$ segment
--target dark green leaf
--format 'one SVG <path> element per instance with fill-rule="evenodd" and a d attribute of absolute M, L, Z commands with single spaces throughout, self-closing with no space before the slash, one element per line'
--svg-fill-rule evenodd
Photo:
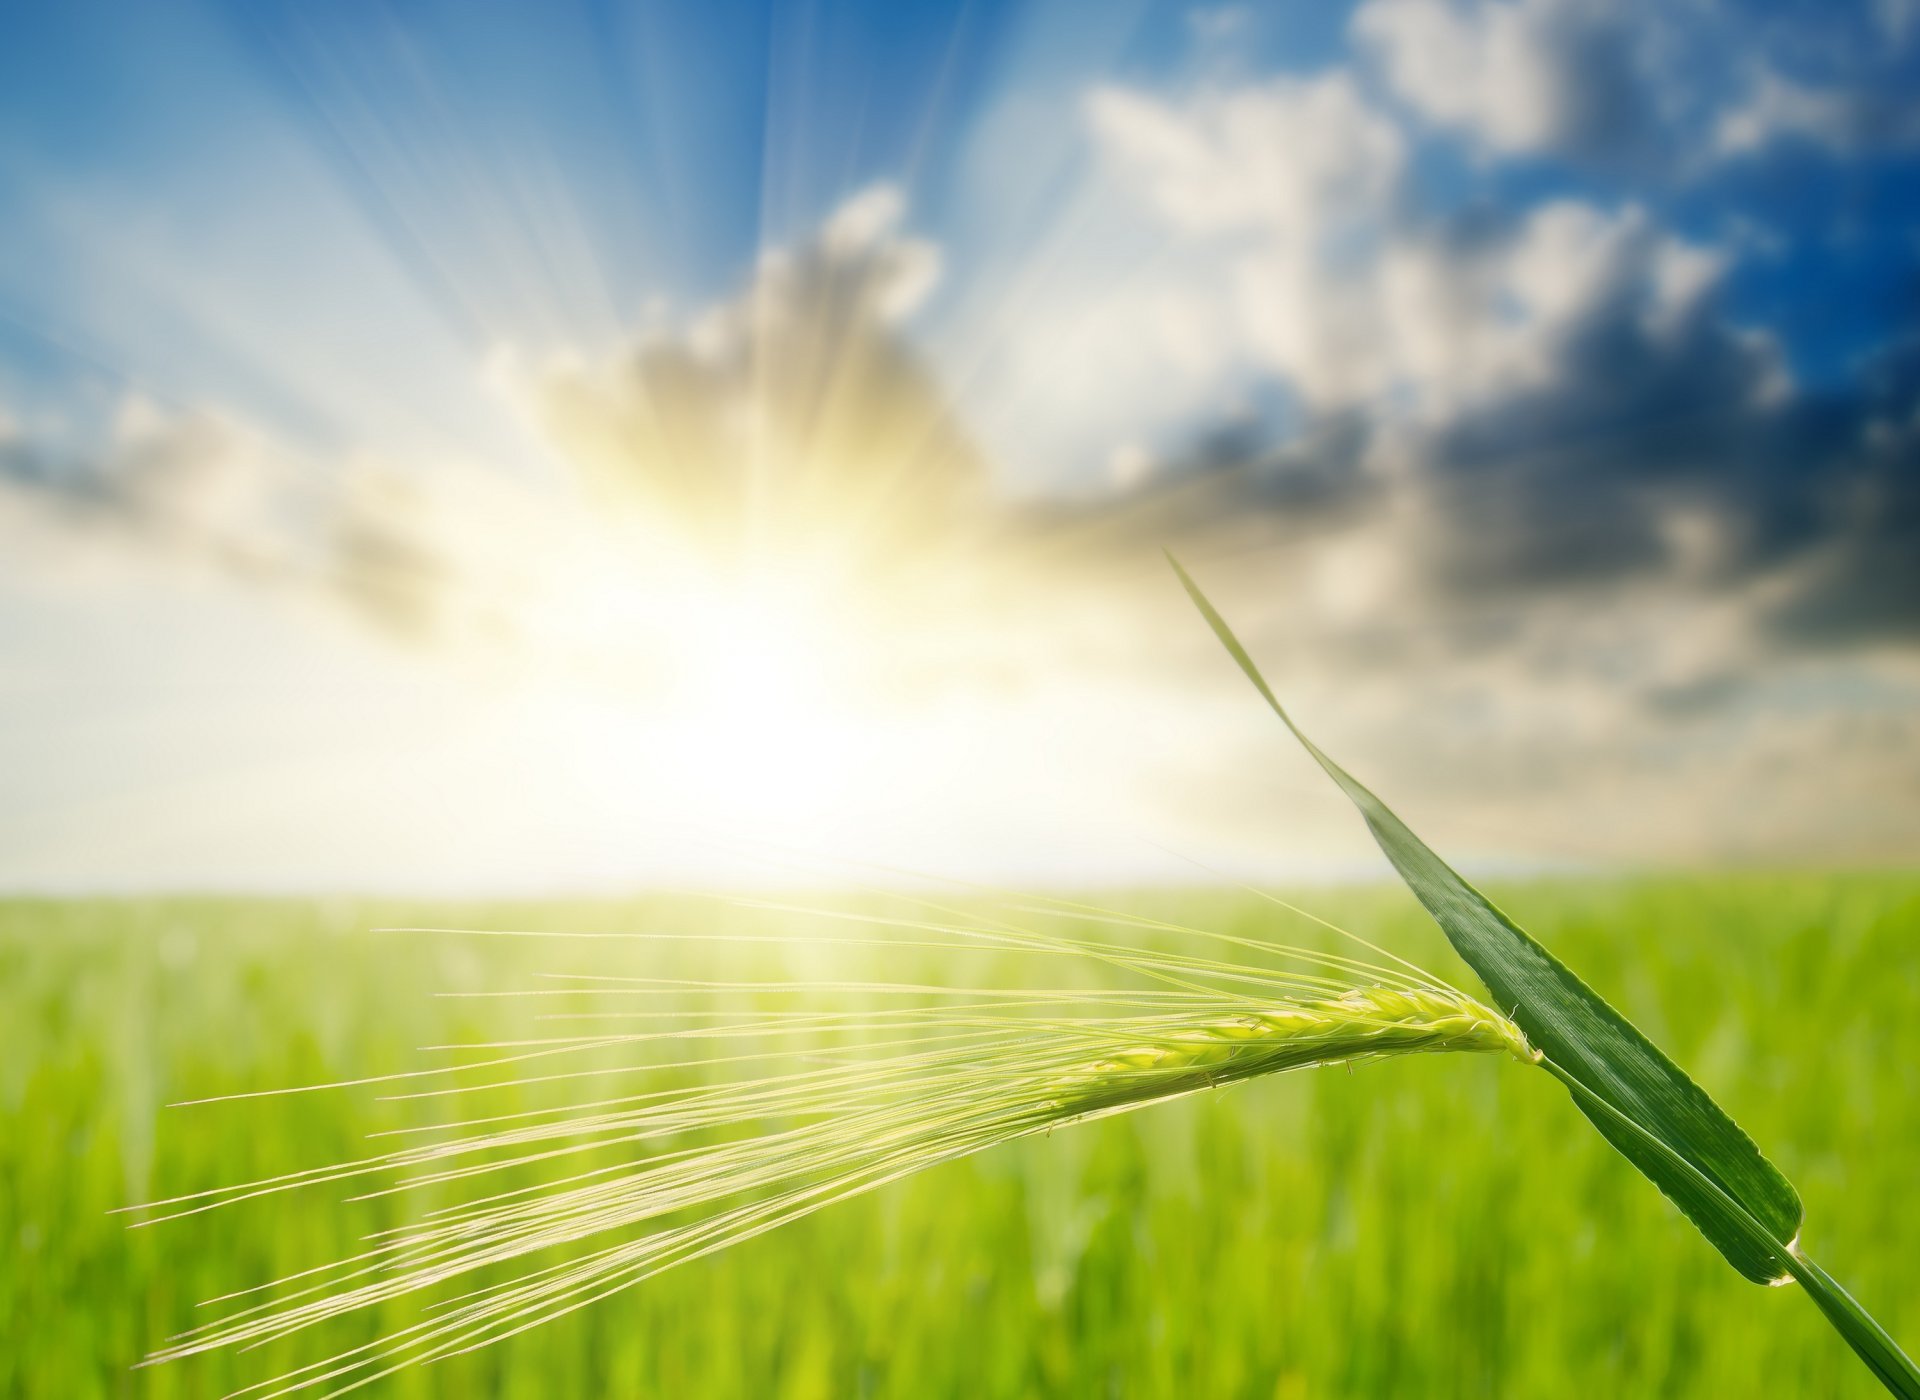
<path fill-rule="evenodd" d="M 1716 1200 L 1731 1227 L 1746 1234 L 1755 1249 L 1776 1253 L 1792 1278 L 1800 1283 L 1829 1322 L 1890 1392 L 1904 1400 L 1920 1400 L 1920 1371 L 1885 1330 L 1843 1287 L 1795 1246 L 1772 1237 L 1752 1215 L 1708 1181 L 1688 1160 L 1597 1095 L 1549 1059 L 1542 1064 L 1569 1086 L 1569 1091 L 1595 1122 L 1610 1121 L 1620 1134 L 1608 1134 L 1610 1141 L 1619 1142 L 1621 1134 L 1636 1141 L 1678 1175 L 1693 1180 L 1704 1197 Z"/>
<path fill-rule="evenodd" d="M 1240 643 L 1180 565 L 1169 557 L 1186 590 L 1228 651 L 1281 719 L 1358 808 L 1383 851 L 1465 961 L 1478 973 L 1498 1007 L 1519 1024 L 1535 1047 L 1591 1096 L 1575 1093 L 1574 1100 L 1606 1138 L 1659 1187 L 1743 1275 L 1756 1282 L 1777 1283 L 1796 1273 L 1785 1252 L 1799 1231 L 1803 1207 L 1793 1187 L 1721 1108 L 1627 1020 L 1436 855 L 1373 794 L 1317 747 L 1295 726 Z M 1676 1169 L 1675 1154 L 1692 1170 Z"/>

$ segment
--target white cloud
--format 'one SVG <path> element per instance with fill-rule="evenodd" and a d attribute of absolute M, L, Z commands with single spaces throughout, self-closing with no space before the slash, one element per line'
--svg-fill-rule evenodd
<path fill-rule="evenodd" d="M 1654 79 L 1661 34 L 1652 14 L 1635 5 L 1584 0 L 1367 0 L 1352 18 L 1353 33 L 1378 61 L 1393 92 L 1423 117 L 1499 156 L 1561 152 L 1607 157 L 1640 142 L 1656 115 L 1645 107 L 1666 102 L 1668 90 Z"/>
<path fill-rule="evenodd" d="M 1846 156 L 1873 145 L 1910 145 L 1920 140 L 1920 104 L 1910 96 L 1892 97 L 1869 86 L 1833 87 L 1800 82 L 1763 63 L 1754 71 L 1743 97 L 1719 116 L 1712 134 L 1713 149 L 1722 158 L 1750 157 L 1779 144 L 1797 142 L 1818 147 L 1835 156 Z"/>
<path fill-rule="evenodd" d="M 937 349 L 939 363 L 1003 479 L 1025 493 L 1096 491 L 1110 484 L 1109 465 L 1121 445 L 1158 454 L 1195 422 L 1242 412 L 1253 376 L 1272 379 L 1263 361 L 1280 356 L 1304 367 L 1325 363 L 1332 382 L 1354 377 L 1341 331 L 1349 291 L 1323 275 L 1382 227 L 1401 189 L 1407 151 L 1397 124 L 1365 100 L 1350 75 L 1211 84 L 1180 98 L 1111 83 L 1096 84 L 1060 116 L 1094 142 L 1096 159 L 1075 173 L 1067 164 L 1051 171 L 1048 189 L 1016 184 L 1020 207 L 1003 211 L 1021 235 L 960 293 L 951 338 Z M 1026 152 L 994 119 L 993 159 L 972 190 L 974 206 L 993 216 L 1010 197 L 1004 170 L 1020 168 Z M 1276 292 L 1252 283 L 1298 270 L 1284 294 L 1298 303 L 1289 328 L 1259 303 Z M 1051 139 L 1058 123 L 1039 119 L 1016 97 L 1007 100 L 1037 141 Z M 1267 356 L 1249 353 L 1250 336 L 1286 340 Z M 1028 220 L 1034 203 L 1049 209 L 1037 231 Z"/>
<path fill-rule="evenodd" d="M 33 549 L 35 531 L 69 543 L 109 539 L 115 546 L 133 542 L 158 555 L 206 558 L 232 568 L 266 568 L 265 555 L 289 553 L 288 541 L 263 542 L 273 504 L 298 480 L 298 467 L 259 435 L 231 418 L 206 412 L 169 412 L 134 393 L 117 402 L 102 433 L 84 435 L 21 431 L 0 442 L 0 494 L 10 506 L 11 527 L 20 546 Z"/>
<path fill-rule="evenodd" d="M 1380 387 L 1375 307 L 1355 273 L 1374 265 L 1405 166 L 1404 140 L 1392 122 L 1368 104 L 1345 74 L 1309 80 L 1284 80 L 1171 100 L 1113 86 L 1096 91 L 1087 103 L 1091 130 L 1123 187 L 1131 188 L 1172 234 L 1205 242 L 1218 273 L 1199 273 L 1190 292 L 1196 302 L 1182 315 L 1170 311 L 1180 293 L 1163 287 L 1157 320 L 1207 325 L 1282 374 L 1307 400 L 1319 406 L 1362 397 Z"/>
<path fill-rule="evenodd" d="M 1207 252 L 1180 286 L 1162 284 L 1154 325 L 1183 321 L 1230 335 L 1230 355 L 1259 373 L 1278 378 L 1313 411 L 1394 405 L 1431 421 L 1557 374 L 1557 344 L 1575 327 L 1625 299 L 1641 307 L 1650 329 L 1672 324 L 1698 304 L 1722 271 L 1720 255 L 1661 232 L 1635 207 L 1612 212 L 1572 200 L 1545 205 L 1504 226 L 1455 232 L 1421 215 L 1405 185 L 1405 142 L 1388 117 L 1369 105 L 1345 75 L 1170 99 L 1107 87 L 1089 103 L 1093 131 L 1123 186 L 1130 186 L 1182 246 Z M 1168 336 L 1114 335 L 1116 344 L 1167 344 Z"/>
<path fill-rule="evenodd" d="M 1920 140 L 1920 112 L 1907 79 L 1862 47 L 1878 41 L 1845 24 L 1801 24 L 1789 16 L 1760 21 L 1719 7 L 1658 5 L 1641 0 L 1365 0 L 1351 19 L 1351 30 L 1395 97 L 1422 120 L 1466 142 L 1485 158 L 1541 157 L 1609 168 L 1655 170 L 1693 177 L 1717 161 L 1750 157 L 1784 143 L 1805 142 L 1839 158 L 1873 145 L 1902 145 Z M 1876 7 L 1877 26 L 1895 51 L 1904 46 L 1913 8 L 1903 0 Z M 1788 73 L 1810 64 L 1821 80 Z"/>
<path fill-rule="evenodd" d="M 1376 50 L 1396 92 L 1424 115 L 1443 125 L 1480 138 L 1497 151 L 1535 151 L 1553 144 L 1558 122 L 1558 98 L 1551 81 L 1552 49 L 1540 6 L 1500 5 L 1471 14 L 1441 0 L 1372 0 L 1358 11 L 1353 22 L 1357 35 Z"/>
<path fill-rule="evenodd" d="M 905 196 L 898 186 L 881 182 L 853 195 L 831 214 L 820 233 L 819 246 L 834 261 L 863 264 L 873 305 L 883 320 L 901 322 L 919 310 L 938 285 L 942 268 L 940 250 L 929 241 L 903 236 L 899 229 L 906 212 Z M 769 287 L 769 295 L 778 297 L 782 289 Z"/>
<path fill-rule="evenodd" d="M 1347 74 L 1335 73 L 1310 80 L 1278 79 L 1264 84 L 1203 93 L 1177 105 L 1120 86 L 1096 89 L 1087 101 L 1090 124 L 1103 148 L 1143 176 L 1147 192 L 1162 213 L 1179 228 L 1202 235 L 1251 231 L 1312 246 L 1376 219 L 1398 183 L 1405 161 L 1404 139 L 1391 121 L 1368 105 Z"/>
<path fill-rule="evenodd" d="M 1816 89 L 1793 81 L 1769 69 L 1758 73 L 1744 101 L 1722 114 L 1714 132 L 1714 146 L 1724 156 L 1747 155 L 1784 138 L 1803 138 L 1837 151 L 1846 149 L 1853 140 L 1853 123 L 1848 102 L 1841 93 Z"/>
<path fill-rule="evenodd" d="M 480 474 L 402 468 L 372 455 L 346 454 L 321 461 L 294 454 L 233 414 L 165 408 L 131 393 L 113 407 L 103 432 L 90 436 L 28 429 L 0 442 L 0 539 L 12 564 L 48 578 L 127 584 L 157 570 L 224 578 L 298 599 L 327 601 L 392 634 L 443 640 L 498 624 L 511 588 L 513 540 L 526 538 L 535 521 L 521 492 L 508 505 Z"/>

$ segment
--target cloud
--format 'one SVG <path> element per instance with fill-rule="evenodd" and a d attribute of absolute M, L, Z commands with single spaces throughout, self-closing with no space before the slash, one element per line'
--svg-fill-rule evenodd
<path fill-rule="evenodd" d="M 1920 512 L 1916 512 L 1915 372 L 1888 366 L 1878 382 L 1798 390 L 1777 341 L 1730 318 L 1720 293 L 1731 255 L 1667 231 L 1644 206 L 1559 199 L 1505 211 L 1427 208 L 1412 184 L 1404 138 L 1344 74 L 1173 96 L 1102 88 L 1090 103 L 1090 125 L 1113 173 L 1205 272 L 1161 293 L 1186 298 L 1188 319 L 1231 330 L 1220 353 L 1243 397 L 1280 408 L 1173 422 L 1153 452 L 1122 442 L 1128 482 L 1107 518 L 1231 553 L 1284 542 L 1301 599 L 1347 597 L 1330 611 L 1345 639 L 1317 638 L 1356 665 L 1407 661 L 1410 631 L 1478 656 L 1505 649 L 1540 659 L 1579 614 L 1619 597 L 1688 599 L 1717 639 L 1696 657 L 1615 674 L 1634 693 L 1695 693 L 1721 669 L 1744 674 L 1770 652 L 1902 643 L 1920 621 Z M 1302 158 L 1301 143 L 1338 153 L 1334 159 Z M 1290 629 L 1303 640 L 1316 625 L 1296 616 Z"/>
<path fill-rule="evenodd" d="M 1043 786 L 1066 773 L 1127 820 L 1168 800 L 1244 835 L 1274 811 L 1273 733 L 1170 583 L 1158 547 L 1174 545 L 1231 613 L 1316 733 L 1358 766 L 1523 850 L 1909 852 L 1920 825 L 1920 367 L 1899 352 L 1856 374 L 1845 344 L 1781 345 L 1752 317 L 1810 309 L 1854 224 L 1892 247 L 1907 211 L 1878 160 L 1909 131 L 1910 3 L 1847 15 L 1594 0 L 1364 0 L 1334 67 L 1255 76 L 1263 61 L 1301 62 L 1298 31 L 1245 6 L 1190 15 L 1191 66 L 1175 73 L 1113 32 L 1114 69 L 1074 23 L 1033 36 L 1044 74 L 1019 57 L 984 87 L 963 162 L 939 139 L 916 172 L 950 222 L 929 242 L 898 186 L 873 184 L 749 267 L 713 305 L 657 308 L 624 330 L 607 321 L 675 240 L 637 251 L 595 192 L 511 267 L 489 269 L 437 215 L 403 255 L 466 325 L 470 308 L 511 345 L 490 366 L 554 476 L 519 490 L 480 468 L 344 448 L 294 454 L 230 412 L 161 410 L 133 399 L 96 435 L 0 417 L 0 529 L 10 568 L 191 569 L 332 609 L 417 645 L 505 633 L 516 648 L 501 672 L 605 703 L 606 726 L 583 728 L 573 695 L 512 759 L 485 734 L 451 767 L 519 775 L 569 760 L 665 809 L 726 786 L 693 762 L 680 789 L 635 779 L 676 746 L 674 718 L 748 715 L 712 755 L 741 775 L 806 724 L 760 728 L 768 693 L 792 719 L 838 708 L 865 766 L 829 743 L 784 745 L 867 790 L 885 823 L 920 770 L 926 811 L 973 791 L 988 824 L 1058 825 Z M 368 397 L 310 358 L 366 341 L 437 348 L 385 314 L 407 282 L 361 278 L 312 333 L 246 318 L 272 298 L 225 299 L 212 273 L 159 279 L 249 352 L 234 389 L 314 402 L 322 431 L 368 448 L 423 440 L 403 419 L 451 420 L 406 384 Z M 1784 159 L 1843 172 L 1811 186 L 1773 178 Z M 515 216 L 527 201 L 475 190 L 460 206 Z M 462 437 L 506 461 L 519 438 Z M 463 342 L 446 378 L 470 390 Z"/>
<path fill-rule="evenodd" d="M 267 464 L 231 423 L 206 414 L 167 416 L 143 399 L 131 396 L 121 403 L 104 441 L 91 450 L 63 446 L 43 436 L 17 428 L 0 438 L 0 476 L 18 506 L 31 506 L 74 528 L 113 530 L 175 544 L 219 541 L 221 550 L 238 553 L 245 548 L 240 522 L 259 513 L 262 482 L 284 469 Z"/>
<path fill-rule="evenodd" d="M 905 205 L 899 191 L 883 184 L 858 193 L 833 212 L 813 238 L 798 247 L 768 251 L 741 293 L 676 325 L 655 326 L 612 363 L 501 364 L 498 375 L 565 459 L 583 468 L 605 506 L 649 520 L 662 534 L 718 559 L 745 548 L 830 555 L 839 562 L 896 560 L 960 529 L 982 509 L 987 470 L 904 327 L 938 284 L 939 250 L 899 231 Z"/>
<path fill-rule="evenodd" d="M 1679 89 L 1666 81 L 1668 31 L 1651 8 L 1593 0 L 1367 0 L 1352 17 L 1353 34 L 1378 62 L 1394 94 L 1425 119 L 1497 156 L 1559 154 L 1610 165 L 1638 159 L 1671 131 Z"/>
<path fill-rule="evenodd" d="M 1877 642 L 1920 643 L 1920 346 L 1909 343 L 1882 357 L 1859 386 L 1802 410 L 1810 428 L 1801 437 L 1826 439 L 1826 452 L 1811 456 L 1804 499 L 1797 502 L 1799 556 L 1789 584 L 1772 598 L 1766 621 L 1774 636 L 1800 647 L 1833 648 Z"/>
<path fill-rule="evenodd" d="M 1537 650 L 1576 605 L 1636 588 L 1737 601 L 1731 641 L 1633 680 L 1639 693 L 1709 694 L 1714 668 L 1739 672 L 1761 648 L 1868 646 L 1911 635 L 1919 609 L 1910 372 L 1889 367 L 1877 391 L 1796 392 L 1775 343 L 1728 320 L 1717 294 L 1728 256 L 1665 230 L 1646 209 L 1561 199 L 1514 211 L 1428 209 L 1411 177 L 1405 134 L 1346 74 L 1162 93 L 1104 85 L 1082 107 L 1118 209 L 1176 243 L 1153 277 L 1022 329 L 1007 359 L 1029 367 L 1059 362 L 1067 326 L 1104 398 L 1085 430 L 1105 440 L 1106 481 L 1073 497 L 1016 497 L 981 451 L 912 333 L 941 276 L 940 250 L 906 233 L 904 199 L 888 185 L 858 192 L 796 246 L 767 253 L 738 294 L 674 322 L 659 317 L 613 358 L 532 363 L 503 354 L 493 372 L 586 487 L 599 547 L 691 554 L 713 568 L 756 557 L 814 562 L 866 595 L 903 597 L 907 579 L 975 573 L 1003 587 L 1034 558 L 1079 568 L 1169 543 L 1201 554 L 1264 550 L 1278 589 L 1304 601 L 1289 627 L 1348 668 L 1378 669 L 1418 646 Z M 544 555 L 571 550 L 551 502 L 360 457 L 302 464 L 227 417 L 161 413 L 133 400 L 106 441 L 64 454 L 23 428 L 0 438 L 0 499 L 67 539 L 109 540 L 337 601 L 392 634 L 422 639 L 515 629 Z"/>
<path fill-rule="evenodd" d="M 1715 530 L 1751 536 L 1773 484 L 1752 453 L 1775 401 L 1786 393 L 1784 368 L 1772 341 L 1725 324 L 1711 296 L 1717 264 L 1711 254 L 1664 235 L 1636 208 L 1609 215 L 1580 204 L 1556 203 L 1535 210 L 1475 256 L 1492 261 L 1490 312 L 1503 304 L 1520 311 L 1489 332 L 1505 347 L 1468 395 L 1455 394 L 1409 433 L 1405 450 L 1418 460 L 1413 486 L 1430 508 L 1428 555 L 1439 577 L 1454 587 L 1515 589 L 1575 581 L 1601 581 L 1629 572 L 1698 562 L 1702 543 L 1674 528 L 1683 515 L 1709 520 Z"/>
<path fill-rule="evenodd" d="M 1391 120 L 1367 103 L 1348 77 L 1337 75 L 1177 100 L 1106 88 L 1089 101 L 1091 127 L 1117 176 L 1170 231 L 1205 249 L 1216 276 L 1187 282 L 1187 299 L 1216 305 L 1192 317 L 1231 330 L 1235 354 L 1280 381 L 1312 412 L 1388 407 L 1434 420 L 1556 373 L 1556 345 L 1599 306 L 1630 301 L 1651 335 L 1686 312 L 1720 273 L 1716 252 L 1662 233 L 1635 207 L 1612 213 L 1570 200 L 1517 214 L 1428 215 L 1408 189 L 1406 144 Z"/>
<path fill-rule="evenodd" d="M 1914 72 L 1903 54 L 1911 6 L 1880 4 L 1875 14 L 1757 15 L 1735 8 L 1649 4 L 1631 0 L 1365 0 L 1351 19 L 1351 33 L 1394 98 L 1430 127 L 1467 144 L 1481 159 L 1542 158 L 1611 174 L 1695 178 L 1728 160 L 1751 160 L 1799 145 L 1842 159 L 1873 149 L 1908 147 L 1920 139 L 1920 104 L 1913 99 Z"/>
<path fill-rule="evenodd" d="M 1719 115 L 1712 132 L 1712 148 L 1725 159 L 1749 157 L 1783 144 L 1799 143 L 1821 149 L 1832 156 L 1847 156 L 1878 148 L 1910 147 L 1920 142 L 1920 103 L 1906 90 L 1883 90 L 1868 81 L 1827 87 L 1797 80 L 1762 62 L 1750 78 L 1743 95 Z"/>
<path fill-rule="evenodd" d="M 803 559 L 854 580 L 897 579 L 1012 518 L 989 503 L 987 470 L 904 328 L 939 283 L 939 249 L 900 231 L 905 205 L 898 190 L 882 184 L 849 198 L 800 246 L 766 253 L 741 293 L 674 326 L 655 323 L 614 359 L 531 364 L 503 352 L 492 367 L 495 385 L 509 392 L 585 495 L 524 485 L 470 463 L 394 462 L 368 452 L 296 453 L 228 412 L 163 408 L 129 395 L 102 429 L 73 431 L 0 418 L 0 527 L 15 565 L 58 575 L 125 576 L 156 568 L 211 574 L 295 599 L 323 601 L 401 641 L 440 644 L 504 641 L 541 627 L 585 560 L 620 551 L 694 555 L 703 567 L 724 568 L 743 559 Z"/>
<path fill-rule="evenodd" d="M 1704 292 L 1675 312 L 1647 290 L 1659 281 L 1642 269 L 1593 299 L 1541 349 L 1552 373 L 1414 435 L 1402 447 L 1415 464 L 1406 479 L 1421 527 L 1407 547 L 1424 559 L 1430 582 L 1448 593 L 1538 599 L 1547 591 L 1631 587 L 1672 598 L 1727 596 L 1737 600 L 1759 666 L 1760 653 L 1913 644 L 1920 631 L 1920 435 L 1920 358 L 1905 350 L 1859 380 L 1809 391 L 1790 387 L 1772 341 L 1726 323 L 1715 298 Z M 1643 241 L 1638 252 L 1616 254 L 1629 266 L 1650 256 Z"/>
<path fill-rule="evenodd" d="M 739 294 L 671 325 L 658 317 L 613 357 L 532 362 L 504 351 L 491 367 L 493 381 L 526 415 L 562 475 L 548 484 L 516 480 L 472 462 L 397 461 L 363 450 L 298 453 L 229 412 L 161 408 L 131 396 L 99 430 L 6 422 L 0 434 L 0 536 L 13 567 L 65 578 L 136 580 L 159 570 L 223 579 L 295 603 L 319 602 L 410 645 L 511 647 L 542 666 L 571 666 L 617 637 L 643 672 L 662 643 L 656 607 L 598 622 L 607 635 L 585 636 L 574 613 L 613 576 L 617 593 L 754 569 L 817 580 L 834 597 L 906 603 L 906 580 L 933 574 L 982 536 L 1017 529 L 1019 514 L 990 499 L 988 471 L 905 329 L 940 281 L 940 250 L 903 232 L 904 198 L 884 184 L 855 193 L 798 246 L 766 252 Z"/>
<path fill-rule="evenodd" d="M 1349 77 L 1338 72 L 1311 79 L 1276 79 L 1255 86 L 1205 91 L 1178 105 L 1124 87 L 1097 87 L 1086 100 L 1087 114 L 1096 138 L 1139 172 L 1151 200 L 1172 223 L 1186 231 L 1207 235 L 1253 232 L 1315 248 L 1376 217 L 1395 186 L 1406 157 L 1399 129 L 1366 103 Z"/>
<path fill-rule="evenodd" d="M 1117 88 L 1099 89 L 1088 99 L 1087 114 L 1093 136 L 1119 179 L 1170 229 L 1210 248 L 1215 314 L 1189 316 L 1234 339 L 1280 375 L 1314 408 L 1331 408 L 1380 391 L 1393 366 L 1386 362 L 1390 341 L 1377 332 L 1379 308 L 1369 283 L 1379 261 L 1377 239 L 1399 192 L 1407 153 L 1398 129 L 1365 101 L 1346 74 L 1307 80 L 1281 79 L 1250 87 L 1203 93 L 1182 103 Z"/>
<path fill-rule="evenodd" d="M 422 638 L 477 624 L 481 609 L 464 573 L 459 522 L 471 519 L 471 508 L 434 499 L 430 484 L 369 458 L 316 463 L 301 459 L 231 416 L 207 411 L 165 410 L 136 394 L 123 399 L 105 433 L 82 435 L 21 427 L 0 438 L 0 525 L 15 560 L 54 574 L 120 577 L 154 568 L 194 571 L 340 606 L 390 635 Z M 474 493 L 463 486 L 457 498 L 469 501 Z"/>

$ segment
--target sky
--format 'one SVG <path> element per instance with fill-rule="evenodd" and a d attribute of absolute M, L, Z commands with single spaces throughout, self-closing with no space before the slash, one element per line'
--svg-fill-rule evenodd
<path fill-rule="evenodd" d="M 1379 857 L 1193 616 L 1162 556 L 1176 551 L 1242 633 L 1304 726 L 1447 851 L 1476 869 L 1909 863 L 1920 850 L 1920 4 L 1409 0 L 1209 6 L 1138 3 L 190 3 L 0 4 L 0 888 L 551 891 L 930 874 L 1027 886 L 1369 876 Z"/>

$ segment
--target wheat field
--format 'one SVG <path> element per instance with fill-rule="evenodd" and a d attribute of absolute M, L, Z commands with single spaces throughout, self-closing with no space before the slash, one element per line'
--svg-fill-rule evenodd
<path fill-rule="evenodd" d="M 1552 1082 L 1488 1055 L 1300 1072 L 1014 1143 L 843 1204 L 485 1351 L 394 1376 L 366 1392 L 380 1395 L 1205 1396 L 1878 1394 L 1875 1383 L 1803 1299 L 1746 1285 L 1582 1120 Z M 0 911 L 0 1387 L 5 1396 L 209 1395 L 249 1384 L 418 1316 L 401 1302 L 268 1347 L 132 1369 L 168 1336 L 205 1318 L 198 1302 L 352 1253 L 364 1234 L 413 1220 L 432 1198 L 342 1203 L 348 1186 L 325 1187 L 140 1229 L 115 1208 L 364 1155 L 367 1135 L 458 1112 L 457 1101 L 392 1101 L 383 1086 L 169 1109 L 178 1100 L 413 1071 L 445 1045 L 537 1032 L 542 1002 L 460 994 L 537 987 L 551 970 L 699 975 L 747 957 L 777 977 L 859 974 L 866 950 L 829 969 L 804 938 L 780 950 L 371 932 L 396 923 L 596 931 L 736 931 L 745 915 L 686 900 L 435 907 L 372 903 L 168 899 L 9 902 Z M 1807 1196 L 1813 1248 L 1869 1300 L 1896 1337 L 1920 1336 L 1920 1301 L 1906 1285 L 1920 1225 L 1904 1207 L 1920 1131 L 1920 1035 L 1907 1011 L 1920 995 L 1920 876 L 1810 875 L 1536 882 L 1500 888 L 1501 901 L 1657 1040 L 1768 1146 Z M 1383 889 L 1295 892 L 1297 902 L 1457 981 L 1465 974 L 1407 896 Z M 1200 928 L 1307 942 L 1313 931 L 1248 895 L 1162 892 L 1098 896 L 1102 903 Z M 893 954 L 886 972 L 938 984 L 961 976 L 946 953 Z M 630 1090 L 631 1047 L 596 1064 Z M 493 1092 L 517 1110 L 541 1103 L 542 1085 Z"/>

